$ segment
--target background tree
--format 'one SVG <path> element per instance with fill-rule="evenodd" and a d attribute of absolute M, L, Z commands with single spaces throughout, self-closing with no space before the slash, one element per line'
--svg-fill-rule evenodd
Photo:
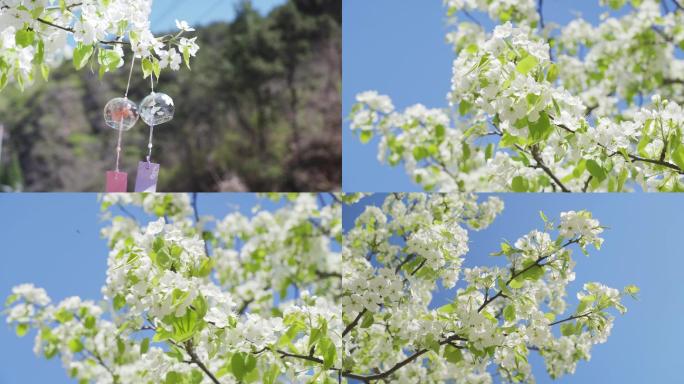
<path fill-rule="evenodd" d="M 155 131 L 155 151 L 153 155 L 164 167 L 160 175 L 159 188 L 168 191 L 299 191 L 327 191 L 339 188 L 341 181 L 340 85 L 341 77 L 341 22 L 331 16 L 327 0 L 316 7 L 304 8 L 289 2 L 277 7 L 268 15 L 259 15 L 247 1 L 238 6 L 236 19 L 230 23 L 217 23 L 197 29 L 197 44 L 211 47 L 199 51 L 192 63 L 192 71 L 164 71 L 156 87 L 176 99 L 175 119 Z M 24 188 L 30 191 L 60 190 L 95 191 L 101 189 L 103 172 L 112 164 L 116 137 L 102 122 L 101 109 L 109 98 L 121 95 L 126 84 L 130 61 L 128 57 L 122 67 L 101 79 L 89 71 L 74 72 L 67 64 L 53 69 L 48 83 L 39 79 L 22 93 L 11 87 L 4 90 L 0 105 L 0 117 L 5 124 L 7 133 L 0 165 L 6 169 L 13 156 L 17 157 L 25 179 Z M 299 30 L 308 28 L 276 24 L 275 19 L 281 6 L 297 13 L 293 20 L 308 25 L 326 25 L 326 29 L 313 30 L 286 44 L 308 47 L 308 52 L 290 67 L 295 82 L 290 85 L 284 71 L 287 51 L 282 47 L 290 27 Z M 144 156 L 148 132 L 139 126 L 126 133 L 123 160 L 123 168 L 133 169 Z M 137 102 L 149 93 L 149 80 L 144 80 L 136 67 L 129 97 Z M 292 125 L 292 107 L 289 86 L 294 86 L 297 96 L 297 126 Z M 300 146 L 293 147 L 294 128 L 299 130 Z"/>

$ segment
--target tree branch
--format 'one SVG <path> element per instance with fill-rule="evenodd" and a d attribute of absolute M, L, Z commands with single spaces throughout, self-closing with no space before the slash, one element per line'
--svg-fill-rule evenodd
<path fill-rule="evenodd" d="M 190 363 L 194 363 L 196 365 L 211 379 L 213 383 L 217 384 L 221 384 L 219 380 L 214 376 L 199 358 L 195 352 L 191 341 L 189 341 L 184 344 L 186 352 L 190 355 L 191 358 Z"/>
<path fill-rule="evenodd" d="M 576 238 L 568 241 L 547 255 L 541 257 L 536 260 L 535 263 L 528 266 L 518 271 L 513 273 L 510 277 L 505 283 L 506 287 L 517 277 L 526 272 L 532 268 L 536 266 L 540 266 L 542 262 L 555 254 L 565 248 L 572 244 L 579 242 L 580 238 Z M 499 297 L 503 296 L 503 291 L 499 290 L 495 295 L 484 301 L 482 305 L 478 309 L 478 313 L 482 311 L 486 306 Z"/>
<path fill-rule="evenodd" d="M 405 359 L 397 363 L 386 371 L 371 375 L 360 375 L 352 373 L 348 371 L 342 372 L 342 376 L 353 379 L 360 380 L 364 382 L 368 382 L 374 380 L 378 380 L 385 379 L 399 369 L 410 363 L 430 350 L 428 349 L 420 349 Z M 440 345 L 451 344 L 455 340 L 463 340 L 459 335 L 453 335 L 439 342 Z M 454 346 L 457 348 L 463 348 L 459 346 Z"/>
<path fill-rule="evenodd" d="M 93 358 L 103 367 L 104 367 L 112 377 L 113 383 L 115 384 L 119 383 L 117 376 L 115 375 L 113 371 L 104 361 L 98 354 L 86 349 L 84 350 Z"/>
<path fill-rule="evenodd" d="M 553 179 L 554 183 L 556 183 L 562 191 L 567 193 L 571 192 L 558 178 L 549 167 L 545 165 L 539 154 L 537 149 L 532 149 L 531 153 L 538 166 L 550 177 Z"/>
<path fill-rule="evenodd" d="M 117 207 L 127 216 L 133 220 L 137 223 L 139 223 L 138 222 L 137 218 L 120 203 L 117 203 Z"/>
<path fill-rule="evenodd" d="M 244 314 L 249 306 L 254 300 L 255 299 L 247 299 L 249 300 L 245 300 L 240 307 L 237 312 L 238 315 L 240 315 Z"/>
<path fill-rule="evenodd" d="M 595 312 L 591 311 L 580 315 L 574 315 L 564 319 L 550 323 L 549 326 L 553 326 L 559 324 L 569 321 L 581 318 L 588 317 Z"/>
<path fill-rule="evenodd" d="M 36 18 L 36 21 L 55 28 L 74 34 L 75 32 L 74 28 L 62 26 L 51 22 L 42 18 Z M 123 45 L 130 45 L 130 43 L 129 42 L 113 40 L 108 41 L 100 40 L 99 41 L 101 44 L 110 45 L 118 44 Z"/>
<path fill-rule="evenodd" d="M 315 274 L 316 272 L 317 277 L 324 279 L 327 278 L 341 278 L 342 276 L 341 274 L 336 272 L 332 272 L 322 271 L 316 270 Z"/>
<path fill-rule="evenodd" d="M 281 357 L 289 357 L 301 359 L 321 364 L 325 363 L 324 362 L 323 360 L 315 357 L 314 356 L 306 355 L 293 354 L 282 350 L 276 350 L 277 353 L 281 354 Z M 335 368 L 329 368 L 331 369 L 338 370 Z"/>
<path fill-rule="evenodd" d="M 404 265 L 412 260 L 416 257 L 416 254 L 415 253 L 408 255 L 395 269 L 395 274 L 398 274 L 401 270 L 401 269 Z"/>
<path fill-rule="evenodd" d="M 356 317 L 351 323 L 347 325 L 343 331 L 342 336 L 343 338 L 355 327 L 366 312 L 367 310 L 364 308 Z"/>

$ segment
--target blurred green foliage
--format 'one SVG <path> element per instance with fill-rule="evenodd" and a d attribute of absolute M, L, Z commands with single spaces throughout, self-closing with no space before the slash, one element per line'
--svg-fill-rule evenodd
<path fill-rule="evenodd" d="M 231 23 L 218 23 L 197 29 L 200 52 L 191 62 L 192 71 L 163 72 L 155 89 L 170 95 L 176 103 L 175 120 L 155 128 L 153 160 L 161 164 L 159 191 L 323 191 L 339 189 L 341 182 L 341 0 L 291 0 L 262 17 L 247 0 L 239 4 L 236 18 Z M 126 66 L 100 80 L 91 70 L 75 71 L 69 62 L 51 71 L 49 82 L 37 82 L 22 92 L 7 87 L 0 96 L 0 121 L 5 127 L 0 173 L 0 183 L 29 191 L 101 191 L 104 187 L 104 172 L 114 167 L 117 132 L 105 127 L 101 111 L 108 100 L 123 95 L 131 59 Z M 129 190 L 134 180 L 137 162 L 144 159 L 147 148 L 148 127 L 141 122 L 123 135 L 122 169 L 129 173 Z M 144 80 L 138 66 L 134 71 L 129 98 L 138 102 L 150 91 L 149 79 Z"/>

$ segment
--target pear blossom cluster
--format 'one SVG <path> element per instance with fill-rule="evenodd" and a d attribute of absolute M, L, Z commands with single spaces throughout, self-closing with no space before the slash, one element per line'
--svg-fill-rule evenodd
<path fill-rule="evenodd" d="M 577 248 L 586 253 L 589 246 L 601 247 L 603 226 L 586 211 L 563 212 L 557 225 L 542 213 L 543 225 L 512 242 L 505 242 L 491 255 L 505 258 L 505 265 L 464 267 L 462 262 L 469 257 L 469 231 L 486 229 L 503 209 L 503 202 L 497 197 L 482 198 L 471 194 L 448 194 L 397 193 L 387 194 L 381 206 L 367 205 L 345 232 L 342 269 L 343 306 L 343 377 L 365 382 L 432 383 L 454 382 L 465 383 L 493 383 L 495 373 L 502 382 L 534 382 L 529 356 L 538 353 L 545 362 L 547 371 L 553 378 L 574 373 L 580 360 L 589 360 L 594 345 L 606 342 L 614 323 L 614 313 L 626 313 L 622 297 L 637 295 L 638 288 L 630 285 L 621 292 L 597 282 L 587 282 L 573 300 L 567 299 L 567 286 L 575 280 L 573 253 Z M 446 304 L 436 306 L 434 298 L 447 296 Z"/>
<path fill-rule="evenodd" d="M 372 90 L 358 94 L 350 119 L 350 126 L 364 144 L 378 136 L 378 160 L 391 166 L 403 165 L 410 178 L 427 191 L 492 191 L 537 192 L 556 191 L 573 192 L 642 190 L 647 191 L 680 191 L 684 186 L 684 146 L 682 131 L 684 127 L 684 63 L 681 53 L 684 48 L 684 10 L 677 7 L 666 12 L 656 0 L 602 4 L 623 12 L 603 14 L 597 27 L 579 17 L 564 26 L 552 23 L 542 26 L 536 1 L 475 1 L 447 0 L 447 4 L 455 29 L 446 36 L 456 51 L 447 108 L 431 108 L 418 104 L 398 111 L 388 96 Z M 470 20 L 469 10 L 483 11 L 500 24 L 488 31 Z"/>
<path fill-rule="evenodd" d="M 77 70 L 86 66 L 97 67 L 101 76 L 124 65 L 125 50 L 129 51 L 140 61 L 145 78 L 153 73 L 158 77 L 161 70 L 167 68 L 179 70 L 183 61 L 189 66 L 190 57 L 195 56 L 199 48 L 194 37 L 185 34 L 195 31 L 184 21 L 175 21 L 179 33 L 165 37 L 155 37 L 150 30 L 151 0 L 84 0 L 1 0 L 0 5 L 0 90 L 11 82 L 22 89 L 40 75 L 47 81 L 51 67 L 59 64 L 65 59 L 72 59 Z"/>
<path fill-rule="evenodd" d="M 263 204 L 275 204 L 271 211 L 255 205 L 250 215 L 234 211 L 220 219 L 195 212 L 194 198 L 184 194 L 110 194 L 101 196 L 104 219 L 111 223 L 101 231 L 110 248 L 101 300 L 93 301 L 72 297 L 55 304 L 43 289 L 27 284 L 16 286 L 6 302 L 6 320 L 21 337 L 32 331 L 35 335 L 35 354 L 49 358 L 59 357 L 66 371 L 78 381 L 102 384 L 146 382 L 229 383 L 258 382 L 335 382 L 341 363 L 341 335 L 343 324 L 339 297 L 341 293 L 341 196 L 308 194 L 264 196 Z M 146 223 L 130 212 L 145 212 Z"/>

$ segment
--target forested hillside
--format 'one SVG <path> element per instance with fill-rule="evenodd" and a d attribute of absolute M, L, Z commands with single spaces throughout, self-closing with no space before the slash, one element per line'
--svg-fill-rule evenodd
<path fill-rule="evenodd" d="M 164 72 L 155 88 L 170 95 L 177 105 L 173 121 L 155 128 L 153 161 L 161 164 L 159 191 L 317 191 L 338 189 L 341 181 L 340 87 L 341 83 L 341 0 L 291 0 L 262 17 L 247 0 L 239 6 L 237 16 L 231 23 L 218 23 L 197 29 L 200 50 L 192 63 L 192 71 Z M 37 81 L 23 92 L 8 87 L 0 95 L 0 123 L 5 126 L 0 173 L 0 184 L 29 191 L 96 191 L 104 189 L 104 171 L 113 168 L 117 135 L 115 130 L 105 127 L 101 111 L 108 100 L 123 94 L 129 69 L 127 65 L 101 79 L 89 70 L 77 71 L 67 62 L 52 71 L 48 82 Z M 121 167 L 132 175 L 146 152 L 148 129 L 141 120 L 132 130 L 125 132 Z M 138 102 L 150 92 L 149 79 L 144 81 L 138 65 L 134 71 L 129 98 Z"/>

